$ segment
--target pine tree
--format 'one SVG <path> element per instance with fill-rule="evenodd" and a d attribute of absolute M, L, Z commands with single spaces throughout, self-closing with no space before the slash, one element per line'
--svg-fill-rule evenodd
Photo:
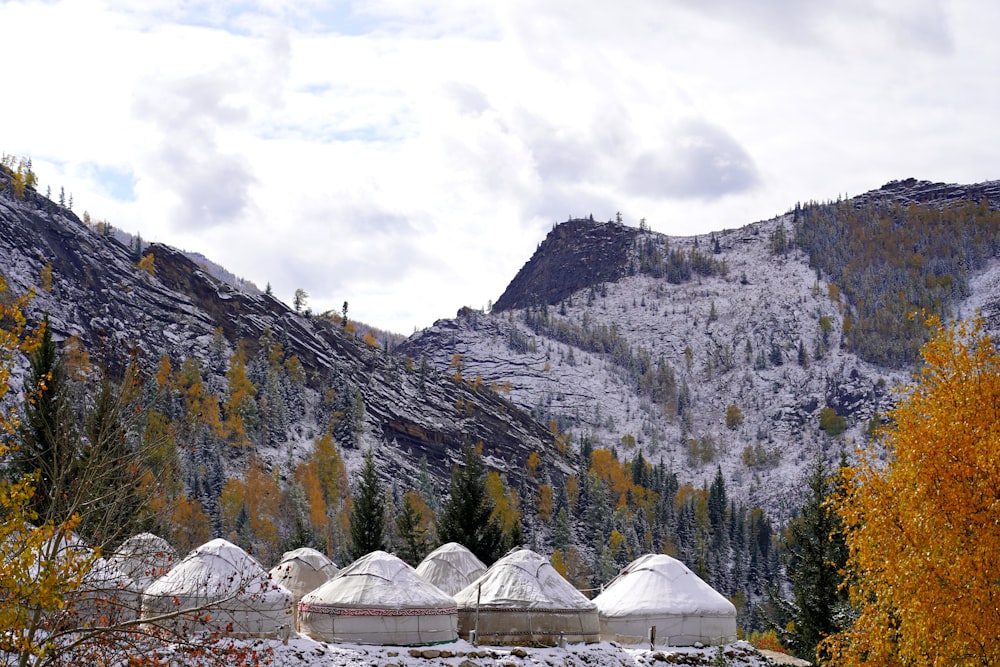
<path fill-rule="evenodd" d="M 847 550 L 840 520 L 831 503 L 837 487 L 828 467 L 820 456 L 811 467 L 805 481 L 809 492 L 798 516 L 790 522 L 782 545 L 787 575 L 792 585 L 793 599 L 776 601 L 788 618 L 782 620 L 775 629 L 779 631 L 783 644 L 791 649 L 798 657 L 811 661 L 817 660 L 816 648 L 823 638 L 844 629 L 850 606 L 847 591 L 840 588 L 843 578 L 841 573 L 846 566 Z"/>
<path fill-rule="evenodd" d="M 397 552 L 400 558 L 415 567 L 428 554 L 427 531 L 423 524 L 423 516 L 416 504 L 414 492 L 407 492 L 404 496 L 403 504 L 395 520 L 395 525 L 399 541 Z"/>
<path fill-rule="evenodd" d="M 481 457 L 475 448 L 470 447 L 465 450 L 462 466 L 454 468 L 450 488 L 450 494 L 438 519 L 437 532 L 441 543 L 454 542 L 462 544 L 486 564 L 490 565 L 501 557 L 503 546 L 503 532 L 499 523 L 491 518 L 494 508 L 487 492 L 485 481 L 486 474 Z"/>
<path fill-rule="evenodd" d="M 226 373 L 227 386 L 223 408 L 225 419 L 224 425 L 231 444 L 242 447 L 250 445 L 256 438 L 260 420 L 255 399 L 259 389 L 249 379 L 246 372 L 246 354 L 242 341 L 231 357 Z"/>
<path fill-rule="evenodd" d="M 19 435 L 19 445 L 15 450 L 10 471 L 14 479 L 36 473 L 35 492 L 30 505 L 41 521 L 50 520 L 60 523 L 69 519 L 69 510 L 63 503 L 64 494 L 56 491 L 75 478 L 74 463 L 77 456 L 74 445 L 78 440 L 75 421 L 70 415 L 68 394 L 63 369 L 51 331 L 47 313 L 41 324 L 41 335 L 39 345 L 31 355 L 29 376 L 25 386 L 24 416 Z"/>
<path fill-rule="evenodd" d="M 385 500 L 374 462 L 373 452 L 369 450 L 365 455 L 353 507 L 350 514 L 350 531 L 351 539 L 350 558 L 354 560 L 374 551 L 385 549 Z"/>
<path fill-rule="evenodd" d="M 296 313 L 301 313 L 306 305 L 309 295 L 303 288 L 297 288 L 294 293 L 293 302 L 293 307 Z"/>

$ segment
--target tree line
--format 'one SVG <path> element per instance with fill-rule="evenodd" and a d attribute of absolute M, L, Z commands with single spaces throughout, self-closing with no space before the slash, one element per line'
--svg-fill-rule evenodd
<path fill-rule="evenodd" d="M 952 316 L 955 305 L 969 294 L 969 276 L 1000 251 L 1000 212 L 992 210 L 987 201 L 969 201 L 942 207 L 916 204 L 841 201 L 822 204 L 796 205 L 793 211 L 794 244 L 809 256 L 810 266 L 823 273 L 851 302 L 843 314 L 843 335 L 846 346 L 867 361 L 900 369 L 918 360 L 920 349 L 932 333 L 925 323 L 926 315 Z"/>

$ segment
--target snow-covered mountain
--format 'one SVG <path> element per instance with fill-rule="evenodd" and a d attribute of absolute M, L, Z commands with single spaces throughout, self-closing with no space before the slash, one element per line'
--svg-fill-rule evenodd
<path fill-rule="evenodd" d="M 48 312 L 58 340 L 77 335 L 92 355 L 110 365 L 136 354 L 154 363 L 162 356 L 199 359 L 214 392 L 224 391 L 226 361 L 242 340 L 251 357 L 268 335 L 301 361 L 306 377 L 298 395 L 284 397 L 291 407 L 280 431 L 258 447 L 265 460 L 286 470 L 308 453 L 322 430 L 331 391 L 352 415 L 338 426 L 349 467 L 356 470 L 362 449 L 373 448 L 385 480 L 415 480 L 425 469 L 441 492 L 464 446 L 483 442 L 486 462 L 519 488 L 528 455 L 539 451 L 557 476 L 576 470 L 576 447 L 558 447 L 552 430 L 595 447 L 613 447 L 623 460 L 641 451 L 648 461 L 669 464 L 682 482 L 702 486 L 721 467 L 731 494 L 779 519 L 796 510 L 803 467 L 820 454 L 832 460 L 866 438 L 879 413 L 892 404 L 892 387 L 908 378 L 914 367 L 892 368 L 867 362 L 845 347 L 843 325 L 857 304 L 794 244 L 795 213 L 700 237 L 672 237 L 614 222 L 572 220 L 555 226 L 488 313 L 467 309 L 411 337 L 390 354 L 333 319 L 300 315 L 269 295 L 216 278 L 180 250 L 154 243 L 141 251 L 152 258 L 151 272 L 136 265 L 135 250 L 29 188 L 20 199 L 8 188 L 0 191 L 0 273 L 14 294 L 35 289 L 30 316 L 35 322 Z M 850 201 L 852 206 L 926 204 L 941 207 L 965 200 L 1000 203 L 1000 183 L 959 186 L 910 181 L 894 182 Z M 953 314 L 967 316 L 979 309 L 993 328 L 1000 328 L 1000 269 L 995 258 L 971 275 Z"/>
<path fill-rule="evenodd" d="M 615 447 L 620 457 L 630 459 L 640 450 L 648 461 L 667 461 L 683 482 L 708 483 L 720 466 L 732 493 L 780 518 L 796 510 L 804 467 L 820 455 L 832 461 L 866 439 L 879 414 L 892 405 L 892 387 L 909 379 L 914 367 L 892 368 L 868 363 L 844 346 L 844 316 L 855 311 L 850 299 L 793 244 L 793 212 L 736 229 L 695 237 L 671 237 L 614 223 L 573 220 L 555 226 L 489 313 L 467 309 L 412 336 L 398 351 L 446 370 L 460 360 L 463 374 L 508 387 L 511 400 L 541 420 L 598 446 Z M 1000 185 L 952 186 L 912 181 L 894 182 L 852 201 L 858 207 L 871 203 L 948 205 L 968 199 L 1000 205 Z M 999 292 L 995 260 L 970 277 L 970 290 L 954 313 L 966 317 L 978 308 L 995 323 Z"/>
<path fill-rule="evenodd" d="M 296 357 L 303 370 L 301 382 L 284 379 L 269 398 L 272 411 L 280 402 L 279 429 L 271 429 L 256 442 L 256 451 L 284 477 L 312 450 L 314 441 L 329 427 L 331 413 L 340 410 L 349 416 L 338 421 L 337 440 L 352 471 L 359 465 L 361 450 L 373 449 L 379 470 L 386 480 L 415 480 L 424 470 L 439 492 L 447 487 L 453 465 L 461 461 L 463 448 L 483 442 L 485 460 L 494 468 L 517 475 L 531 452 L 554 453 L 552 433 L 494 390 L 457 381 L 429 367 L 408 364 L 342 322 L 299 314 L 269 295 L 218 278 L 180 251 L 158 243 L 141 248 L 145 263 L 136 261 L 135 249 L 127 247 L 105 228 L 85 224 L 73 213 L 29 188 L 16 197 L 8 174 L 0 173 L 0 210 L 0 275 L 12 295 L 35 292 L 27 313 L 32 327 L 47 313 L 57 342 L 76 336 L 94 360 L 113 369 L 137 357 L 155 372 L 157 362 L 166 355 L 177 368 L 184 358 L 198 360 L 207 387 L 219 396 L 225 393 L 227 362 L 240 342 L 251 360 L 265 344 L 279 343 L 286 358 Z M 22 374 L 28 363 L 22 358 L 6 401 L 19 401 Z M 242 457 L 223 457 L 228 474 L 239 474 Z"/>

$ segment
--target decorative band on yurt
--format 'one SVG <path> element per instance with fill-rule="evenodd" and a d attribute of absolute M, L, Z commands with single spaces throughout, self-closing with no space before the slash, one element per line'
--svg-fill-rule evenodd
<path fill-rule="evenodd" d="M 439 608 L 405 608 L 401 609 L 359 608 L 351 608 L 335 607 L 324 605 L 315 605 L 300 603 L 299 608 L 300 613 L 333 615 L 343 616 L 380 617 L 398 617 L 444 615 L 452 615 L 458 612 L 457 607 Z"/>

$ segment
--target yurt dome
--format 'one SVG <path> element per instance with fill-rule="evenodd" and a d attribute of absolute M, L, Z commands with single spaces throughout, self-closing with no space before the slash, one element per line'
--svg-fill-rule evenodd
<path fill-rule="evenodd" d="M 107 558 L 135 582 L 140 592 L 157 579 L 166 573 L 180 560 L 176 551 L 166 540 L 151 533 L 146 532 L 138 534 L 126 540 Z"/>
<path fill-rule="evenodd" d="M 556 645 L 562 639 L 571 643 L 599 641 L 599 624 L 596 606 L 559 574 L 545 558 L 527 548 L 510 552 L 491 566 L 485 574 L 455 595 L 459 610 L 459 628 L 462 638 L 468 638 L 471 630 L 477 629 L 477 641 L 486 644 Z"/>
<path fill-rule="evenodd" d="M 257 561 L 239 547 L 223 539 L 214 539 L 193 551 L 169 572 L 150 585 L 143 593 L 141 615 L 143 619 L 181 634 L 204 631 L 224 633 L 237 636 L 277 637 L 292 631 L 294 597 L 290 591 L 273 581 Z M 156 620 L 157 616 L 178 611 L 192 611 L 170 619 Z"/>
<path fill-rule="evenodd" d="M 451 542 L 439 547 L 427 555 L 416 568 L 417 574 L 449 595 L 454 595 L 486 572 L 486 566 L 468 549 L 459 543 Z"/>
<path fill-rule="evenodd" d="M 359 559 L 339 572 L 337 576 L 303 597 L 298 607 L 299 631 L 317 641 L 391 645 L 426 645 L 452 642 L 457 639 L 457 611 L 454 599 L 419 577 L 413 568 L 397 557 L 382 551 L 375 551 Z"/>
<path fill-rule="evenodd" d="M 285 552 L 279 564 L 270 570 L 269 574 L 274 581 L 286 587 L 293 594 L 295 602 L 294 610 L 295 626 L 298 631 L 298 603 L 304 595 L 314 590 L 335 576 L 339 571 L 334 562 L 325 555 L 315 549 L 304 547 L 289 552 Z"/>
<path fill-rule="evenodd" d="M 681 646 L 692 645 L 697 642 L 704 644 L 725 644 L 736 640 L 736 610 L 733 604 L 706 583 L 678 560 L 664 554 L 649 554 L 636 559 L 622 570 L 594 600 L 600 615 L 601 639 L 626 644 L 648 643 L 649 628 L 655 626 L 655 644 Z"/>
<path fill-rule="evenodd" d="M 140 590 L 134 582 L 112 562 L 96 555 L 93 549 L 75 534 L 65 534 L 48 540 L 44 543 L 30 572 L 32 578 L 44 577 L 50 567 L 69 567 L 73 569 L 89 561 L 89 565 L 80 582 L 80 586 L 69 593 L 66 604 L 61 613 L 64 618 L 62 622 L 70 626 L 85 627 L 105 626 L 134 620 L 138 617 Z"/>
<path fill-rule="evenodd" d="M 334 562 L 324 554 L 315 549 L 304 547 L 283 553 L 280 563 L 269 571 L 271 578 L 291 591 L 297 601 L 305 594 L 317 588 L 336 575 L 339 571 Z"/>

